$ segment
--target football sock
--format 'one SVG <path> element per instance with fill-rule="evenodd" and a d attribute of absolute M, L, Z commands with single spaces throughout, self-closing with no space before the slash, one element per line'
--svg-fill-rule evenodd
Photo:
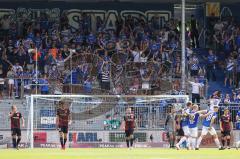
<path fill-rule="evenodd" d="M 200 136 L 197 141 L 196 149 L 197 147 L 198 149 L 200 145 L 202 140 L 202 137 Z"/>
<path fill-rule="evenodd" d="M 192 138 L 192 148 L 195 149 L 196 147 L 196 138 Z"/>
<path fill-rule="evenodd" d="M 169 141 L 170 148 L 172 148 L 172 142 L 170 138 Z"/>
<path fill-rule="evenodd" d="M 216 144 L 218 147 L 219 149 L 221 147 L 220 143 L 218 139 L 219 138 L 215 138 L 214 140 Z"/>
<path fill-rule="evenodd" d="M 174 145 L 174 140 L 171 140 L 170 143 L 170 147 L 172 147 L 173 149 Z"/>
<path fill-rule="evenodd" d="M 64 138 L 64 146 L 66 144 L 67 140 L 67 138 Z"/>
<path fill-rule="evenodd" d="M 189 137 L 188 139 L 189 143 L 188 144 L 188 148 L 191 148 L 192 146 L 192 137 Z"/>
<path fill-rule="evenodd" d="M 190 142 L 190 138 L 188 138 L 190 137 L 186 138 L 186 147 L 189 147 Z"/>
<path fill-rule="evenodd" d="M 227 146 L 230 146 L 230 139 L 227 139 Z"/>
<path fill-rule="evenodd" d="M 64 144 L 64 143 L 63 139 L 64 138 L 60 137 L 60 141 L 62 148 Z"/>
<path fill-rule="evenodd" d="M 240 144 L 240 141 L 236 142 L 236 147 L 238 148 Z"/>
<path fill-rule="evenodd" d="M 190 137 L 189 138 L 189 144 L 188 148 L 192 148 L 193 147 L 193 143 L 192 139 L 194 138 Z"/>
<path fill-rule="evenodd" d="M 133 144 L 134 139 L 130 139 L 130 145 L 132 148 Z"/>
<path fill-rule="evenodd" d="M 14 148 L 16 148 L 16 138 L 12 138 L 13 149 Z"/>
<path fill-rule="evenodd" d="M 127 146 L 129 149 L 129 140 L 128 139 L 126 140 Z"/>
<path fill-rule="evenodd" d="M 17 141 L 16 146 L 18 146 L 21 140 L 21 138 L 18 138 Z"/>
<path fill-rule="evenodd" d="M 224 148 L 225 145 L 225 139 L 222 139 L 222 144 Z"/>

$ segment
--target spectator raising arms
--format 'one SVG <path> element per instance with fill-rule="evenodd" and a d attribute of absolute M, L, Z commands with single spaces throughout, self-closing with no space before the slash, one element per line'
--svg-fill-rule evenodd
<path fill-rule="evenodd" d="M 231 88 L 233 80 L 234 67 L 234 63 L 232 59 L 230 57 L 227 62 L 226 69 L 225 67 L 226 71 L 224 83 L 225 86 L 227 86 L 227 82 L 229 79 L 229 85 Z"/>
<path fill-rule="evenodd" d="M 200 103 L 200 90 L 202 86 L 203 88 L 204 84 L 200 83 L 199 82 L 197 78 L 196 77 L 194 82 L 189 81 L 189 82 L 192 86 L 192 103 L 195 103 L 195 101 L 198 103 Z"/>
<path fill-rule="evenodd" d="M 207 58 L 207 69 L 206 67 L 207 73 L 207 78 L 208 80 L 213 79 L 211 80 L 216 81 L 216 77 L 215 73 L 216 67 L 217 58 L 215 54 L 214 56 L 213 50 L 210 49 L 209 52 L 209 54 Z"/>

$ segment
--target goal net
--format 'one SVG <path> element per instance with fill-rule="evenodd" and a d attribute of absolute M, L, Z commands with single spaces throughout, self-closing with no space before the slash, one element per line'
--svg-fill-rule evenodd
<path fill-rule="evenodd" d="M 59 142 L 58 132 L 56 128 L 56 111 L 59 105 L 59 102 L 67 99 L 72 117 L 72 123 L 69 127 L 69 145 L 73 140 L 75 132 L 90 132 L 81 134 L 85 137 L 78 136 L 79 142 L 83 143 L 87 141 L 100 142 L 110 142 L 114 140 L 108 140 L 112 134 L 104 135 L 105 131 L 109 132 L 114 131 L 120 131 L 120 126 L 127 107 L 131 107 L 135 115 L 138 127 L 138 130 L 147 131 L 160 130 L 164 128 L 164 123 L 169 106 L 174 106 L 176 110 L 183 108 L 190 98 L 186 95 L 167 95 L 145 96 L 138 96 L 130 95 L 126 96 L 114 95 L 32 95 L 27 98 L 26 104 L 30 111 L 26 117 L 28 122 L 27 129 L 27 136 L 30 148 L 41 146 L 42 143 L 56 144 L 56 146 Z M 102 137 L 96 140 L 96 137 L 92 132 L 101 132 Z"/>

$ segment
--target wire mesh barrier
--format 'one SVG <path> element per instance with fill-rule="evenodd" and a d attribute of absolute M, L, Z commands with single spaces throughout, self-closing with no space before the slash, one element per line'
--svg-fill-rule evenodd
<path fill-rule="evenodd" d="M 73 122 L 70 129 L 75 130 L 106 130 L 119 129 L 115 126 L 104 127 L 104 121 L 115 119 L 117 119 L 121 121 L 127 107 L 132 107 L 137 120 L 139 129 L 146 130 L 156 129 L 160 129 L 164 128 L 164 122 L 166 114 L 166 108 L 170 105 L 179 105 L 184 106 L 186 99 L 176 95 L 168 99 L 161 96 L 83 96 L 80 98 L 74 97 L 75 99 L 71 106 L 71 110 L 73 117 Z M 49 129 L 55 129 L 55 119 L 56 115 L 57 103 L 60 99 L 60 97 L 50 97 L 53 95 L 48 95 L 45 97 L 43 96 L 35 99 L 33 105 L 34 103 L 34 129 L 42 130 Z M 29 122 L 30 115 L 30 109 L 31 101 L 29 96 L 26 101 L 16 100 L 10 103 L 9 100 L 1 101 L 0 112 L 0 130 L 10 130 L 10 120 L 8 116 L 11 109 L 11 104 L 16 104 L 19 110 L 23 115 L 26 121 Z M 215 123 L 218 127 L 220 116 L 222 115 L 225 108 L 228 108 L 235 128 L 237 122 L 236 118 L 238 111 L 240 111 L 239 103 L 224 104 L 220 103 L 220 109 L 218 115 L 219 116 Z M 176 97 L 178 99 L 173 99 Z M 27 129 L 28 127 L 24 128 Z"/>
<path fill-rule="evenodd" d="M 138 127 L 141 129 L 156 129 L 163 128 L 163 121 L 166 115 L 166 108 L 170 105 L 174 105 L 181 108 L 185 105 L 188 100 L 188 96 L 173 96 L 169 95 L 149 96 L 96 96 L 74 95 L 33 95 L 34 97 L 33 106 L 34 122 L 34 129 L 52 129 L 56 127 L 50 125 L 49 127 L 44 126 L 43 122 L 48 122 L 42 120 L 49 120 L 53 118 L 40 118 L 44 116 L 49 117 L 56 117 L 56 110 L 58 107 L 58 102 L 63 98 L 67 98 L 72 100 L 70 109 L 71 111 L 73 123 L 71 126 L 71 129 L 80 130 L 104 130 L 104 122 L 102 122 L 110 116 L 112 118 L 114 117 L 120 120 L 122 120 L 125 113 L 126 107 L 131 107 L 133 110 L 135 115 L 138 122 Z M 29 97 L 27 101 L 29 109 L 32 102 Z"/>

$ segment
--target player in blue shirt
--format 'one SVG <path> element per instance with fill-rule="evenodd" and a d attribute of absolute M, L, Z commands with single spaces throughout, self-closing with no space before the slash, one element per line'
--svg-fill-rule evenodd
<path fill-rule="evenodd" d="M 176 147 L 179 151 L 180 147 L 180 145 L 184 142 L 186 141 L 187 143 L 187 147 L 189 147 L 189 139 L 188 141 L 189 135 L 189 126 L 188 128 L 189 120 L 189 114 L 192 106 L 192 102 L 188 102 L 186 108 L 182 110 L 181 125 L 184 132 L 184 135 L 176 145 Z"/>
<path fill-rule="evenodd" d="M 196 151 L 197 150 L 199 150 L 199 147 L 204 136 L 205 137 L 209 132 L 213 137 L 215 142 L 219 149 L 219 150 L 223 150 L 224 149 L 220 144 L 215 128 L 214 129 L 213 124 L 215 120 L 217 117 L 217 115 L 219 108 L 218 106 L 214 106 L 214 110 L 212 111 L 207 111 L 209 112 L 201 117 L 203 117 L 203 121 L 202 125 L 203 125 L 201 134 L 197 141 Z"/>
<path fill-rule="evenodd" d="M 192 107 L 192 109 L 189 114 L 189 124 L 188 124 L 190 136 L 189 134 L 189 149 L 191 149 L 195 150 L 196 146 L 196 143 L 198 135 L 198 123 L 200 115 L 208 113 L 207 112 L 207 110 L 198 111 L 199 109 L 198 105 L 194 104 Z"/>

